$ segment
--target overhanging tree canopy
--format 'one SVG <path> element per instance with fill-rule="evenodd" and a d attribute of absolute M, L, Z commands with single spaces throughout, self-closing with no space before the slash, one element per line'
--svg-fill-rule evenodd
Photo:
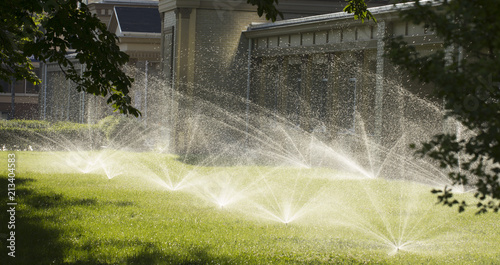
<path fill-rule="evenodd" d="M 276 21 L 278 16 L 283 19 L 283 14 L 278 10 L 279 0 L 247 0 L 247 3 L 257 6 L 257 12 L 259 16 L 265 15 L 268 20 Z M 345 12 L 354 14 L 354 18 L 362 21 L 371 19 L 375 21 L 377 20 L 375 18 L 367 8 L 365 0 L 345 0 L 347 4 L 344 9 Z"/>
<path fill-rule="evenodd" d="M 414 8 L 403 11 L 401 15 L 403 20 L 416 24 L 423 24 L 443 40 L 445 49 L 426 56 L 419 54 L 415 48 L 404 41 L 402 37 L 386 39 L 387 43 L 385 55 L 395 64 L 406 70 L 414 79 L 433 84 L 435 95 L 443 101 L 447 116 L 455 119 L 472 132 L 472 137 L 460 138 L 454 133 L 436 134 L 432 140 L 421 144 L 415 154 L 425 157 L 429 157 L 451 172 L 448 176 L 454 185 L 461 185 L 474 187 L 478 202 L 473 205 L 479 209 L 477 213 L 496 212 L 500 211 L 500 34 L 500 21 L 498 17 L 500 10 L 500 0 L 442 0 L 424 1 L 416 0 Z M 449 206 L 457 205 L 460 212 L 470 205 L 467 201 L 455 199 L 451 187 L 436 189 L 432 192 L 437 194 L 439 202 Z M 280 13 L 276 8 L 277 0 L 246 0 L 258 7 L 259 16 L 266 12 L 266 18 L 274 21 Z M 348 0 L 349 4 L 343 10 L 354 14 L 355 19 L 375 19 L 366 7 L 365 0 Z M 412 144 L 411 148 L 417 148 L 417 144 Z M 396 2 L 410 2 L 407 0 L 400 0 Z"/>
<path fill-rule="evenodd" d="M 133 79 L 126 75 L 120 68 L 128 61 L 128 55 L 120 51 L 116 43 L 118 37 L 107 31 L 106 27 L 97 17 L 92 15 L 86 5 L 80 0 L 14 0 L 0 2 L 0 79 L 10 82 L 11 79 L 20 80 L 24 79 L 35 84 L 41 83 L 40 79 L 33 73 L 33 65 L 28 57 L 33 56 L 44 63 L 51 62 L 58 63 L 68 79 L 76 83 L 77 90 L 103 97 L 107 97 L 107 103 L 112 105 L 119 112 L 136 116 L 141 113 L 131 105 L 131 99 L 128 95 Z M 85 65 L 85 69 L 81 75 L 71 60 L 67 56 L 70 51 L 76 54 L 75 58 L 80 64 Z"/>
<path fill-rule="evenodd" d="M 431 141 L 422 144 L 417 153 L 422 156 L 430 157 L 442 167 L 450 170 L 449 177 L 455 185 L 471 186 L 475 188 L 475 197 L 480 200 L 475 204 L 480 214 L 492 210 L 496 212 L 500 210 L 500 120 L 500 21 L 497 16 L 500 11 L 500 0 L 480 0 L 476 1 L 462 0 L 443 1 L 439 0 L 425 2 L 417 0 L 414 8 L 402 12 L 401 16 L 404 20 L 417 24 L 425 25 L 444 41 L 444 49 L 425 56 L 418 53 L 414 46 L 409 45 L 400 38 L 387 39 L 386 55 L 392 62 L 406 70 L 414 78 L 434 85 L 434 94 L 444 102 L 444 109 L 448 117 L 455 119 L 472 132 L 472 136 L 462 138 L 451 132 L 435 135 Z M 457 205 L 462 212 L 469 204 L 465 201 L 455 199 L 451 187 L 433 190 L 442 204 L 450 206 Z"/>

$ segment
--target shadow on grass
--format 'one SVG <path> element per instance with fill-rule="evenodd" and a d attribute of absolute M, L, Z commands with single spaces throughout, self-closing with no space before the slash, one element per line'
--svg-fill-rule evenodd
<path fill-rule="evenodd" d="M 137 264 L 141 265 L 158 264 L 167 264 L 190 265 L 213 264 L 231 264 L 231 260 L 223 256 L 214 256 L 209 253 L 209 247 L 195 247 L 192 249 L 187 257 L 183 257 L 174 255 L 167 255 L 159 250 L 156 245 L 150 244 L 149 246 L 145 247 L 137 254 L 133 255 L 127 259 L 126 264 Z"/>
<path fill-rule="evenodd" d="M 240 156 L 229 155 L 221 156 L 215 156 L 211 154 L 198 153 L 196 154 L 188 154 L 190 155 L 182 154 L 178 155 L 176 161 L 189 165 L 196 166 L 219 167 L 249 166 L 272 166 L 274 165 L 268 157 L 263 156 L 259 157 L 257 156 L 251 157 L 247 155 L 243 154 Z"/>
<path fill-rule="evenodd" d="M 46 227 L 43 223 L 50 222 L 57 222 L 56 216 L 45 216 L 42 218 L 38 216 L 32 216 L 28 210 L 19 210 L 20 204 L 27 204 L 34 207 L 47 207 L 47 205 L 52 205 L 57 201 L 63 198 L 51 198 L 39 193 L 25 186 L 35 181 L 32 179 L 15 178 L 15 183 L 16 201 L 18 205 L 15 212 L 14 229 L 8 231 L 7 223 L 12 220 L 7 213 L 7 194 L 6 188 L 9 183 L 7 176 L 3 175 L 0 178 L 0 186 L 2 191 L 0 197 L 1 207 L 1 224 L 0 234 L 5 236 L 11 232 L 15 232 L 15 257 L 8 256 L 9 251 L 6 246 L 7 241 L 2 238 L 1 243 L 2 252 L 0 258 L 0 264 L 40 264 L 61 263 L 63 260 L 63 254 L 64 246 L 59 242 L 60 232 L 59 230 Z M 37 199 L 41 199 L 37 205 L 32 205 Z M 29 209 L 29 207 L 24 208 Z"/>
<path fill-rule="evenodd" d="M 13 229 L 8 229 L 7 225 L 11 219 L 10 215 L 7 211 L 8 207 L 13 207 L 7 205 L 8 200 L 7 187 L 9 183 L 6 175 L 0 175 L 0 217 L 0 245 L 1 249 L 0 258 L 0 264 L 68 264 L 64 262 L 64 255 L 65 251 L 73 247 L 61 241 L 63 230 L 58 229 L 53 225 L 61 222 L 59 216 L 48 211 L 43 211 L 53 208 L 59 208 L 63 211 L 68 208 L 78 206 L 93 206 L 98 204 L 97 200 L 85 198 L 81 199 L 74 199 L 66 198 L 61 194 L 50 192 L 40 192 L 36 190 L 34 186 L 29 186 L 36 181 L 34 179 L 18 178 L 15 179 L 15 201 L 19 204 L 15 206 L 15 217 Z M 8 256 L 7 239 L 10 235 L 10 231 L 15 232 L 15 257 Z M 118 206 L 131 206 L 133 202 L 122 201 L 108 203 Z M 108 264 L 94 260 L 90 260 L 80 264 Z M 40 210 L 45 214 L 40 214 Z"/>
<path fill-rule="evenodd" d="M 195 166 L 199 166 L 228 167 L 239 165 L 241 165 L 241 161 L 233 157 L 223 156 L 215 158 L 209 154 L 197 153 L 199 154 L 193 154 L 185 155 L 187 154 L 179 155 L 176 160 L 182 163 Z"/>
<path fill-rule="evenodd" d="M 64 227 L 53 224 L 60 224 L 61 219 L 57 212 L 63 212 L 77 206 L 91 207 L 101 204 L 108 204 L 118 207 L 127 207 L 135 204 L 129 201 L 101 202 L 96 199 L 77 199 L 67 198 L 60 194 L 52 192 L 38 192 L 32 184 L 37 181 L 30 179 L 16 178 L 16 200 L 15 229 L 8 230 L 7 226 L 10 216 L 7 211 L 7 185 L 9 184 L 7 176 L 3 175 L 0 178 L 0 187 L 6 187 L 1 189 L 0 198 L 0 246 L 1 250 L 0 259 L 0 264 L 4 265 L 15 264 L 58 264 L 91 265 L 117 264 L 117 261 L 107 261 L 97 257 L 95 245 L 90 243 L 82 248 L 87 253 L 78 258 L 76 262 L 65 262 L 67 253 L 76 248 L 82 250 L 81 246 L 77 247 L 70 244 L 63 238 L 64 230 L 55 227 Z M 214 262 L 229 264 L 229 260 L 223 257 L 209 255 L 207 248 L 192 248 L 189 254 L 181 256 L 163 253 L 156 244 L 138 241 L 132 244 L 141 250 L 137 253 L 118 258 L 118 264 L 205 264 Z M 15 232 L 15 257 L 9 257 L 6 242 L 11 230 Z M 131 243 L 118 240 L 112 243 L 118 246 L 125 246 Z M 48 211 L 57 207 L 58 211 Z M 22 205 L 23 210 L 18 209 Z"/>
<path fill-rule="evenodd" d="M 103 201 L 85 198 L 80 199 L 68 198 L 63 195 L 49 191 L 41 191 L 36 189 L 36 180 L 30 179 L 16 178 L 16 198 L 19 203 L 16 207 L 15 230 L 15 258 L 8 256 L 8 251 L 6 247 L 8 230 L 6 225 L 9 221 L 9 216 L 7 210 L 7 198 L 6 189 L 8 182 L 6 175 L 0 175 L 0 234 L 5 235 L 0 240 L 0 264 L 4 265 L 15 264 L 57 264 L 80 265 L 131 264 L 141 264 L 145 265 L 160 264 L 198 265 L 203 264 L 240 264 L 244 263 L 253 264 L 282 263 L 278 251 L 276 256 L 256 257 L 249 254 L 242 253 L 231 256 L 214 254 L 210 246 L 187 245 L 181 246 L 177 249 L 163 249 L 160 242 L 152 242 L 102 239 L 96 238 L 86 239 L 87 243 L 81 244 L 73 243 L 69 235 L 75 232 L 83 234 L 87 233 L 82 228 L 63 223 L 68 220 L 68 211 L 77 211 L 83 207 L 88 208 L 98 207 L 100 205 L 109 205 L 115 207 L 127 207 L 135 204 L 131 201 Z M 104 245 L 110 245 L 116 249 L 129 248 L 131 252 L 117 254 L 121 256 L 114 257 L 110 254 L 100 252 Z M 286 263 L 295 264 L 302 262 L 292 257 L 288 257 Z M 311 259 L 311 264 L 321 263 Z"/>

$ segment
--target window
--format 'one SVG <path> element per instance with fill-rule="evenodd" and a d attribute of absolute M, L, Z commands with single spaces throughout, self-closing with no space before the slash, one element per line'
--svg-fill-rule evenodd
<path fill-rule="evenodd" d="M 279 68 L 276 61 L 272 61 L 264 67 L 266 70 L 264 74 L 265 75 L 264 86 L 264 97 L 265 97 L 264 101 L 265 107 L 272 111 L 276 114 L 278 107 L 278 100 L 279 78 L 279 74 L 278 72 Z"/>
<path fill-rule="evenodd" d="M 313 65 L 312 74 L 311 100 L 310 104 L 311 104 L 312 117 L 320 121 L 324 121 L 327 117 L 327 106 L 328 84 L 328 64 L 324 63 L 323 63 Z"/>
<path fill-rule="evenodd" d="M 357 81 L 356 78 L 348 78 L 344 83 L 340 85 L 339 89 L 339 100 L 340 104 L 339 119 L 340 125 L 344 130 L 344 132 L 353 133 L 355 132 L 355 122 L 356 100 L 356 85 Z"/>
<path fill-rule="evenodd" d="M 286 83 L 286 113 L 291 121 L 297 125 L 299 125 L 300 110 L 301 100 L 300 102 L 302 86 L 301 67 L 300 58 L 296 58 L 296 61 L 291 58 L 289 61 Z"/>
<path fill-rule="evenodd" d="M 141 109 L 141 105 L 142 101 L 141 93 L 140 91 L 136 91 L 135 93 L 134 100 L 134 107 L 139 110 Z"/>
<path fill-rule="evenodd" d="M 10 93 L 11 91 L 11 85 L 8 83 L 2 80 L 0 80 L 0 92 L 3 93 Z"/>

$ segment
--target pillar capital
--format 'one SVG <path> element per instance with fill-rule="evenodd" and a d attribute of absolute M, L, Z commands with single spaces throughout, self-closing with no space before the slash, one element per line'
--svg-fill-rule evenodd
<path fill-rule="evenodd" d="M 181 19 L 189 19 L 192 12 L 192 8 L 178 8 L 174 10 L 175 14 L 176 14 L 176 18 Z"/>
<path fill-rule="evenodd" d="M 161 13 L 165 12 L 174 11 L 177 9 L 182 8 L 191 8 L 189 9 L 195 8 L 199 8 L 200 6 L 200 0 L 160 0 L 159 3 L 159 12 Z"/>
<path fill-rule="evenodd" d="M 231 11 L 250 11 L 256 14 L 257 8 L 249 4 L 248 4 L 246 0 L 159 0 L 159 13 L 175 11 L 178 8 L 200 8 L 208 10 Z"/>

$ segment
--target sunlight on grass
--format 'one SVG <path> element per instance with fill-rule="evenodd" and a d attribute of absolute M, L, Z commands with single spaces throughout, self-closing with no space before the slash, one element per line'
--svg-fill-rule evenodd
<path fill-rule="evenodd" d="M 16 185 L 18 203 L 17 244 L 16 264 L 192 264 L 219 263 L 224 264 L 321 263 L 444 264 L 495 263 L 499 258 L 500 228 L 499 215 L 492 214 L 477 216 L 470 212 L 457 214 L 455 210 L 436 206 L 430 187 L 414 183 L 376 179 L 365 180 L 340 176 L 344 173 L 324 168 L 305 168 L 252 166 L 206 167 L 185 164 L 177 160 L 175 156 L 146 153 L 108 152 L 103 154 L 82 153 L 78 154 L 55 153 L 17 152 L 18 162 Z M 86 161 L 98 156 L 106 156 L 101 160 L 102 167 L 86 172 L 81 170 Z M 6 196 L 2 195 L 1 224 L 7 224 Z M 0 168 L 2 187 L 7 187 L 6 168 Z M 110 178 L 110 171 L 104 168 L 111 165 L 120 173 Z M 1 152 L 0 159 L 6 160 L 7 152 Z M 2 226 L 0 233 L 6 233 L 6 227 Z"/>

